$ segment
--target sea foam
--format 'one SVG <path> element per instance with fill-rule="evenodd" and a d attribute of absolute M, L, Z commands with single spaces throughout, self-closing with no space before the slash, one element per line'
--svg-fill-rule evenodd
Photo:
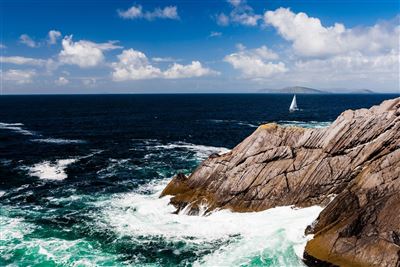
<path fill-rule="evenodd" d="M 49 161 L 44 161 L 36 164 L 29 168 L 29 173 L 31 176 L 35 176 L 45 180 L 62 180 L 68 177 L 65 171 L 65 170 L 69 164 L 71 164 L 77 161 L 77 159 L 60 159 L 53 162 Z"/>
<path fill-rule="evenodd" d="M 216 211 L 207 216 L 191 216 L 173 214 L 174 206 L 168 205 L 169 197 L 159 198 L 159 194 L 167 183 L 167 180 L 153 184 L 147 185 L 145 191 L 152 185 L 152 194 L 142 194 L 140 189 L 132 193 L 117 194 L 109 200 L 97 203 L 103 210 L 99 225 L 115 232 L 118 238 L 141 238 L 162 237 L 168 242 L 177 243 L 181 242 L 189 246 L 194 246 L 200 251 L 208 251 L 205 256 L 200 257 L 193 265 L 198 266 L 242 266 L 257 262 L 269 262 L 276 266 L 302 266 L 301 257 L 308 237 L 304 235 L 304 229 L 313 222 L 323 208 L 317 206 L 301 209 L 295 209 L 291 207 L 279 207 L 261 212 L 235 213 L 225 210 Z M 181 253 L 180 248 L 176 248 L 175 254 Z"/>
<path fill-rule="evenodd" d="M 39 139 L 33 139 L 30 141 L 34 142 L 43 143 L 58 144 L 62 145 L 67 144 L 82 144 L 86 142 L 83 140 L 66 139 L 58 138 L 41 138 Z"/>

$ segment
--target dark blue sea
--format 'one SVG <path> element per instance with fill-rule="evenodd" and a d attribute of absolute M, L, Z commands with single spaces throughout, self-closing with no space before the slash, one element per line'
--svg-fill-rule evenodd
<path fill-rule="evenodd" d="M 305 243 L 304 228 L 316 218 L 321 207 L 294 210 L 289 207 L 281 207 L 258 213 L 235 214 L 228 211 L 218 211 L 208 216 L 188 216 L 184 214 L 171 214 L 174 210 L 168 203 L 168 197 L 159 199 L 158 194 L 177 171 L 189 174 L 208 155 L 229 150 L 254 131 L 258 125 L 268 122 L 307 127 L 326 127 L 345 109 L 367 108 L 397 95 L 297 95 L 298 112 L 289 113 L 288 108 L 292 99 L 291 95 L 243 94 L 192 94 L 186 95 L 71 95 L 0 96 L 0 266 L 270 266 L 303 266 L 301 256 Z"/>

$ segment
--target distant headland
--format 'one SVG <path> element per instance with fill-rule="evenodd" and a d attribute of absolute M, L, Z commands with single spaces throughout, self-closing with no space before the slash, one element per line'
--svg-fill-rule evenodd
<path fill-rule="evenodd" d="M 374 91 L 369 89 L 348 89 L 344 88 L 330 89 L 317 89 L 308 87 L 298 86 L 288 86 L 290 87 L 286 87 L 278 89 L 261 89 L 257 91 L 258 93 L 275 94 L 375 94 L 378 93 Z"/>

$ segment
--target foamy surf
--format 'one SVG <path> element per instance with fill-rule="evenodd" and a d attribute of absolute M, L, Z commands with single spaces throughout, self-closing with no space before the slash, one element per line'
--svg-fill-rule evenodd
<path fill-rule="evenodd" d="M 29 173 L 31 176 L 35 176 L 39 178 L 39 179 L 48 180 L 62 180 L 67 178 L 67 174 L 66 174 L 65 170 L 68 166 L 69 165 L 77 161 L 77 159 L 60 159 L 53 162 L 49 161 L 46 161 L 36 164 L 29 168 Z"/>
<path fill-rule="evenodd" d="M 332 122 L 326 121 L 321 121 L 323 122 L 317 121 L 278 121 L 278 124 L 285 127 L 289 127 L 293 126 L 307 128 L 324 128 L 329 126 Z"/>
<path fill-rule="evenodd" d="M 117 194 L 109 200 L 97 203 L 102 209 L 102 214 L 99 220 L 99 227 L 114 231 L 119 238 L 140 238 L 144 239 L 163 238 L 165 242 L 182 243 L 189 247 L 196 247 L 200 254 L 205 254 L 194 262 L 194 266 L 239 266 L 258 265 L 262 264 L 272 266 L 303 266 L 301 259 L 304 247 L 308 239 L 304 234 L 304 229 L 313 222 L 323 208 L 317 206 L 301 209 L 294 209 L 290 207 L 279 207 L 261 212 L 245 213 L 235 213 L 225 210 L 217 211 L 207 216 L 197 216 L 177 215 L 173 214 L 174 207 L 168 205 L 169 197 L 159 199 L 159 194 L 168 181 L 165 180 L 156 184 L 152 184 L 151 194 L 142 194 L 140 189 L 134 193 Z M 176 248 L 175 254 L 183 253 L 184 248 Z M 149 184 L 143 189 L 146 193 L 149 189 Z"/>
<path fill-rule="evenodd" d="M 214 153 L 223 154 L 229 152 L 230 150 L 224 147 L 219 147 L 200 145 L 184 142 L 173 142 L 175 143 L 171 143 L 164 145 L 157 145 L 153 147 L 156 149 L 164 150 L 179 149 L 185 149 L 194 152 L 196 158 L 203 160 L 207 158 L 212 154 Z"/>
<path fill-rule="evenodd" d="M 40 139 L 33 139 L 30 141 L 35 142 L 41 143 L 58 144 L 62 145 L 69 144 L 82 144 L 86 142 L 83 140 L 68 139 L 56 138 L 42 138 Z"/>

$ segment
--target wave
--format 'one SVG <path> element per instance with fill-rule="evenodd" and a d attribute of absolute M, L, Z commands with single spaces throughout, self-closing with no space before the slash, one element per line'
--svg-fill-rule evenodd
<path fill-rule="evenodd" d="M 24 124 L 20 123 L 4 123 L 0 122 L 0 129 L 10 130 L 14 132 L 19 133 L 23 135 L 35 135 L 35 133 L 33 132 L 22 128 L 23 125 L 24 127 Z"/>
<path fill-rule="evenodd" d="M 190 143 L 178 141 L 178 142 L 169 143 L 165 145 L 157 145 L 153 147 L 156 149 L 170 150 L 173 149 L 185 149 L 194 152 L 197 159 L 203 160 L 207 158 L 212 154 L 215 153 L 222 154 L 226 153 L 230 151 L 230 149 L 223 147 L 218 147 L 202 145 L 198 145 Z"/>
<path fill-rule="evenodd" d="M 58 144 L 62 145 L 67 144 L 82 144 L 87 142 L 83 140 L 66 139 L 58 138 L 44 138 L 42 139 L 31 139 L 32 142 L 47 143 L 54 144 Z"/>
<path fill-rule="evenodd" d="M 118 260 L 117 256 L 96 248 L 96 242 L 83 239 L 77 239 L 73 240 L 51 237 L 41 238 L 35 237 L 36 225 L 21 218 L 12 218 L 0 215 L 0 227 L 1 231 L 0 240 L 0 249 L 1 253 L 0 260 L 0 265 L 5 266 L 9 264 L 13 266 L 21 265 L 26 266 L 38 265 L 75 266 L 97 266 L 104 265 L 105 262 L 109 262 L 109 266 Z M 0 207 L 0 214 L 7 214 L 8 211 Z M 18 252 L 15 252 L 16 248 Z"/>
<path fill-rule="evenodd" d="M 29 173 L 31 176 L 35 176 L 39 178 L 39 179 L 48 180 L 63 180 L 67 178 L 67 174 L 66 174 L 65 170 L 68 166 L 69 165 L 77 161 L 79 159 L 75 158 L 73 159 L 60 159 L 53 162 L 49 161 L 44 161 L 36 164 L 28 168 L 29 169 Z"/>
<path fill-rule="evenodd" d="M 262 122 L 255 124 L 250 122 L 235 120 L 226 120 L 216 119 L 212 119 L 208 121 L 219 124 L 219 123 L 230 124 L 235 124 L 240 126 L 244 126 L 253 128 L 257 128 L 259 125 L 256 124 L 262 124 L 260 123 Z"/>
<path fill-rule="evenodd" d="M 307 128 L 324 128 L 329 126 L 332 122 L 328 121 L 321 121 L 323 122 L 317 121 L 286 121 L 282 120 L 284 121 L 278 121 L 278 124 L 285 127 L 291 127 L 293 126 Z"/>
<path fill-rule="evenodd" d="M 169 197 L 160 198 L 158 196 L 169 180 L 162 181 L 145 186 L 144 190 L 147 194 L 143 194 L 141 189 L 135 192 L 114 195 L 111 199 L 96 203 L 101 210 L 101 216 L 96 220 L 100 229 L 111 230 L 118 236 L 116 242 L 130 238 L 150 241 L 163 239 L 167 244 L 171 244 L 176 255 L 187 253 L 188 248 L 195 249 L 199 256 L 194 262 L 193 266 L 240 266 L 247 265 L 253 262 L 269 262 L 274 266 L 303 266 L 301 259 L 305 245 L 309 237 L 303 235 L 307 225 L 311 224 L 323 208 L 317 206 L 301 209 L 295 209 L 291 207 L 279 207 L 261 212 L 245 213 L 234 213 L 227 210 L 214 211 L 210 216 L 189 216 L 181 214 L 177 215 L 173 214 L 174 208 L 169 205 Z M 148 194 L 149 188 L 152 187 L 151 194 Z M 177 246 L 173 244 L 181 244 Z"/>

